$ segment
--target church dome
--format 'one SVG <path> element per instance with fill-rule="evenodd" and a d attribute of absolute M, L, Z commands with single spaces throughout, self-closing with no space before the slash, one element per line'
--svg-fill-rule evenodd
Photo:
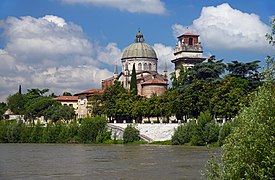
<path fill-rule="evenodd" d="M 143 36 L 139 31 L 137 35 L 136 34 L 135 42 L 127 47 L 124 51 L 122 57 L 122 61 L 123 59 L 138 58 L 142 58 L 157 59 L 157 56 L 153 48 L 149 45 L 144 42 L 144 40 Z"/>

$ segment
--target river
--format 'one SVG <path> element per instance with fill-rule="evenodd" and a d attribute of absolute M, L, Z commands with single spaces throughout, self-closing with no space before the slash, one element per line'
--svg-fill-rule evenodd
<path fill-rule="evenodd" d="M 159 180 L 164 179 L 201 179 L 201 171 L 204 167 L 206 162 L 210 157 L 212 153 L 219 153 L 220 148 L 211 148 L 210 150 L 205 147 L 168 146 L 166 145 L 95 145 L 73 144 L 0 144 L 0 179 L 60 179 L 147 179 L 155 179 Z"/>

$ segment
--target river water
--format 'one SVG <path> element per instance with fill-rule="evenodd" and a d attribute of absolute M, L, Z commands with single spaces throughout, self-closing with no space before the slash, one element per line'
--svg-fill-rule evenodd
<path fill-rule="evenodd" d="M 155 179 L 159 180 L 164 179 L 201 179 L 201 171 L 204 167 L 206 162 L 210 157 L 212 153 L 219 153 L 220 149 L 216 148 L 207 149 L 206 147 L 167 146 L 165 145 L 94 145 L 72 144 L 0 144 L 0 179 L 51 179 L 147 179 Z"/>

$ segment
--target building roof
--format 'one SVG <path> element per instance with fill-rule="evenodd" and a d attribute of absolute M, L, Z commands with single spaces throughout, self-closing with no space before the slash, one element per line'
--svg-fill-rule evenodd
<path fill-rule="evenodd" d="M 157 59 L 157 56 L 153 48 L 149 45 L 144 42 L 144 40 L 143 35 L 141 35 L 140 30 L 136 36 L 135 42 L 127 47 L 124 51 L 122 57 L 122 61 L 123 59 L 136 58 L 144 58 Z"/>
<path fill-rule="evenodd" d="M 185 33 L 177 37 L 178 38 L 180 38 L 184 36 L 201 36 L 199 34 L 195 34 L 188 32 Z"/>
<path fill-rule="evenodd" d="M 81 95 L 84 94 L 90 94 L 88 95 L 99 93 L 103 93 L 103 90 L 101 89 L 89 89 L 91 90 L 86 90 L 75 94 L 75 96 Z"/>
<path fill-rule="evenodd" d="M 78 96 L 58 96 L 60 97 L 53 98 L 54 100 L 61 101 L 77 101 L 78 100 Z"/>
<path fill-rule="evenodd" d="M 151 85 L 155 84 L 153 85 L 159 84 L 164 85 L 168 85 L 167 81 L 163 81 L 157 78 L 153 78 L 153 79 L 148 80 L 142 83 L 142 85 L 148 85 L 153 84 Z"/>

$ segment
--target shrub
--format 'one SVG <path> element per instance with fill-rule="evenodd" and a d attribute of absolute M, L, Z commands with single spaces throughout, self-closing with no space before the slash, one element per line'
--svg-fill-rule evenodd
<path fill-rule="evenodd" d="M 97 116 L 97 117 L 88 118 L 84 118 L 81 122 L 81 124 L 79 128 L 79 136 L 82 142 L 91 142 L 95 143 L 98 135 L 103 132 L 106 132 L 107 130 L 106 126 L 107 122 L 105 118 Z"/>
<path fill-rule="evenodd" d="M 132 143 L 130 142 L 138 141 L 139 139 L 139 131 L 135 128 L 130 125 L 128 125 L 125 129 L 124 133 L 123 134 L 123 139 L 124 143 Z"/>

